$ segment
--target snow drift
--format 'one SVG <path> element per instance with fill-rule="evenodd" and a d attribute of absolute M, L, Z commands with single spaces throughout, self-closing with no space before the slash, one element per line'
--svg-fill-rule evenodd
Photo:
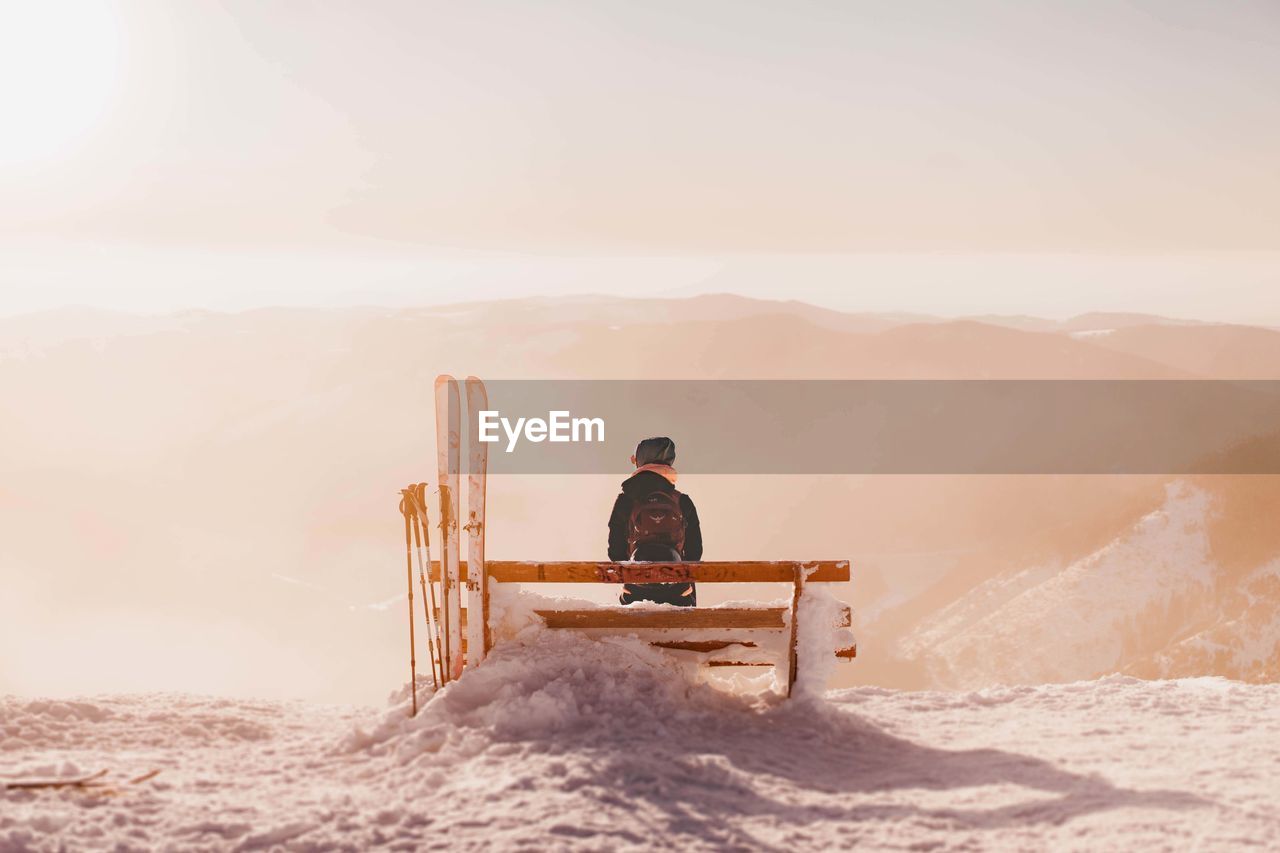
<path fill-rule="evenodd" d="M 1149 683 L 1120 677 L 1076 684 L 989 690 L 965 694 L 905 693 L 866 687 L 782 702 L 767 693 L 717 690 L 663 654 L 628 639 L 597 642 L 567 632 L 534 631 L 498 648 L 491 659 L 427 701 L 416 718 L 407 718 L 407 694 L 381 715 L 353 709 L 166 695 L 109 697 L 70 703 L 6 698 L 0 704 L 4 779 L 73 775 L 106 767 L 120 780 L 158 767 L 159 776 L 106 797 L 89 791 L 7 791 L 0 795 L 0 850 L 77 848 L 292 849 L 441 848 L 630 849 L 807 849 L 945 846 L 1082 849 L 1280 842 L 1280 811 L 1272 802 L 1269 769 L 1280 756 L 1280 687 L 1206 679 Z"/>

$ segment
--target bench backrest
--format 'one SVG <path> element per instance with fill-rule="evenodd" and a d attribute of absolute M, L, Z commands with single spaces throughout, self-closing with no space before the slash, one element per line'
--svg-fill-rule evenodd
<path fill-rule="evenodd" d="M 495 582 L 528 583 L 605 583 L 609 584 L 669 582 L 724 583 L 791 583 L 797 580 L 797 571 L 804 571 L 804 582 L 848 582 L 850 578 L 849 562 L 845 560 L 789 561 L 721 561 L 666 563 L 593 562 L 589 561 L 513 561 L 487 560 L 485 564 L 488 577 Z M 433 581 L 439 579 L 439 563 L 432 561 L 431 576 Z M 461 564 L 462 580 L 468 579 L 468 564 L 465 560 Z"/>

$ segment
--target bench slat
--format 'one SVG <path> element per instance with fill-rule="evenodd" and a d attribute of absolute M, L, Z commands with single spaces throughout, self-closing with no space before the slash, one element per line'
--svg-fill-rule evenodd
<path fill-rule="evenodd" d="M 593 628 L 616 629 L 636 629 L 754 628 L 779 629 L 784 627 L 785 608 L 691 608 L 665 610 L 592 609 L 588 610 L 535 610 L 549 628 L 586 629 Z"/>
<path fill-rule="evenodd" d="M 731 647 L 758 648 L 757 644 L 751 641 L 717 640 L 708 641 L 653 641 L 649 645 L 660 648 L 699 652 L 722 651 Z M 737 663 L 723 660 L 713 660 L 706 663 L 711 666 L 757 666 L 774 665 L 770 662 Z M 856 645 L 846 648 L 837 650 L 834 656 L 846 660 L 856 659 Z M 468 648 L 467 637 L 462 638 L 462 652 L 466 652 Z"/>
<path fill-rule="evenodd" d="M 535 610 L 549 628 L 669 629 L 724 628 L 763 628 L 780 629 L 785 627 L 785 616 L 790 610 L 784 607 L 752 608 L 695 607 L 657 610 L 618 607 L 581 610 L 563 610 L 541 609 Z M 851 607 L 843 605 L 839 627 L 851 627 Z"/>
<path fill-rule="evenodd" d="M 603 611 L 599 610 L 566 611 L 542 610 L 535 611 L 540 617 L 552 613 L 597 613 L 602 612 L 617 613 L 620 627 L 648 627 L 636 623 L 646 613 L 673 613 L 677 619 L 688 618 L 681 615 L 693 611 L 704 613 L 716 613 L 766 610 L 772 612 L 781 612 L 784 608 L 690 608 L 677 611 L 652 611 L 617 608 Z M 725 644 L 720 641 L 692 641 L 686 642 L 673 641 L 653 643 L 667 648 L 705 651 L 724 648 Z M 838 627 L 852 627 L 852 613 L 850 605 L 843 605 Z M 469 608 L 460 608 L 460 620 L 463 627 L 468 625 Z M 755 643 L 731 641 L 731 643 L 754 647 Z M 441 618 L 438 608 L 434 614 L 436 619 Z M 836 653 L 842 655 L 852 649 L 846 649 Z M 681 622 L 690 627 L 699 627 L 687 622 Z M 745 625 L 733 625 L 732 627 L 750 627 Z"/>
<path fill-rule="evenodd" d="M 705 662 L 707 666 L 716 667 L 756 667 L 777 666 L 773 661 L 762 661 L 746 662 L 730 660 L 713 660 Z"/>
<path fill-rule="evenodd" d="M 740 646 L 746 648 L 757 648 L 757 643 L 750 641 L 720 640 L 708 640 L 704 641 L 654 641 L 649 644 L 655 647 L 678 650 L 701 652 L 719 651 L 734 646 Z"/>
<path fill-rule="evenodd" d="M 808 577 L 808 582 L 846 582 L 851 579 L 848 560 L 778 561 L 715 561 L 680 563 L 628 563 L 581 561 L 511 561 L 487 560 L 486 564 L 489 576 L 494 581 L 508 583 L 605 583 L 692 582 L 700 583 L 793 582 L 798 565 L 815 569 Z M 430 571 L 431 580 L 439 581 L 439 562 L 433 560 Z M 463 561 L 460 567 L 463 581 L 468 577 L 467 562 Z"/>

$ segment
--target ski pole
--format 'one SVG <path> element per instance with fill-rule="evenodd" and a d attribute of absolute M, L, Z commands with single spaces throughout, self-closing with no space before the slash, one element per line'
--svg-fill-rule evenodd
<path fill-rule="evenodd" d="M 414 492 L 414 497 L 418 518 L 422 528 L 422 540 L 425 550 L 425 557 L 420 553 L 420 581 L 424 587 L 424 610 L 428 615 L 429 630 L 433 631 L 433 666 L 438 665 L 440 669 L 440 682 L 444 680 L 444 666 L 442 654 L 443 642 L 435 592 L 435 584 L 427 578 L 423 569 L 424 565 L 428 571 L 431 564 L 431 555 L 429 537 L 429 518 L 425 501 L 425 493 L 428 483 L 418 483 Z M 428 594 L 430 599 L 428 607 Z"/>
<path fill-rule="evenodd" d="M 426 601 L 426 574 L 422 566 L 422 543 L 426 537 L 426 526 L 417 512 L 417 489 L 421 488 L 421 484 L 411 485 L 410 492 L 405 497 L 413 497 L 413 544 L 417 549 L 417 581 L 422 589 L 422 615 L 426 620 L 426 645 L 431 653 L 431 682 L 436 690 L 440 690 L 440 682 L 435 673 L 435 645 L 434 640 L 431 636 L 431 612 Z"/>
<path fill-rule="evenodd" d="M 416 716 L 417 709 L 416 686 L 416 646 L 414 636 L 413 590 L 412 580 L 413 568 L 413 559 L 411 545 L 411 530 L 409 490 L 402 490 L 402 499 L 400 503 L 400 509 L 404 516 L 405 526 L 407 579 L 408 587 L 409 640 L 410 644 L 411 685 L 412 704 L 411 717 Z"/>
<path fill-rule="evenodd" d="M 429 622 L 432 626 L 434 644 L 433 649 L 433 665 L 438 666 L 440 673 L 440 684 L 444 681 L 443 643 L 437 609 L 435 586 L 428 577 L 431 563 L 431 554 L 429 536 L 429 516 L 425 500 L 426 482 L 418 484 L 416 495 L 420 523 L 422 527 L 422 539 L 425 553 L 421 563 L 420 580 L 426 587 L 423 604 L 425 613 L 431 614 L 433 618 Z M 428 607 L 427 596 L 430 600 Z"/>
<path fill-rule="evenodd" d="M 453 589 L 448 569 L 449 553 L 453 544 L 450 537 L 450 525 L 452 517 L 452 508 L 449 497 L 450 491 L 448 486 L 442 483 L 439 487 L 441 498 L 441 516 L 439 524 L 441 541 L 440 582 L 442 606 L 437 612 L 441 619 L 443 641 L 442 656 L 446 683 L 454 677 L 453 663 L 455 651 L 452 647 L 453 635 L 451 621 L 452 617 L 450 603 L 457 590 Z"/>

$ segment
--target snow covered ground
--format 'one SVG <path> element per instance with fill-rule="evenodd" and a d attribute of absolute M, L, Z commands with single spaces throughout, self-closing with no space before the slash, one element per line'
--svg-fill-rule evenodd
<path fill-rule="evenodd" d="M 1159 682 L 1113 677 L 1091 682 L 989 689 L 970 693 L 906 693 L 866 687 L 780 702 L 765 693 L 728 693 L 698 681 L 661 653 L 625 640 L 602 642 L 542 631 L 503 647 L 484 665 L 429 700 L 412 721 L 403 701 L 384 711 L 170 695 L 118 695 L 70 701 L 0 699 L 0 776 L 6 782 L 110 771 L 108 788 L 0 791 L 0 850 L 111 849 L 506 849 L 937 849 L 1220 849 L 1280 846 L 1280 806 L 1274 797 L 1280 766 L 1280 685 L 1248 685 L 1212 678 Z M 155 768 L 160 775 L 134 785 L 127 782 Z"/>

